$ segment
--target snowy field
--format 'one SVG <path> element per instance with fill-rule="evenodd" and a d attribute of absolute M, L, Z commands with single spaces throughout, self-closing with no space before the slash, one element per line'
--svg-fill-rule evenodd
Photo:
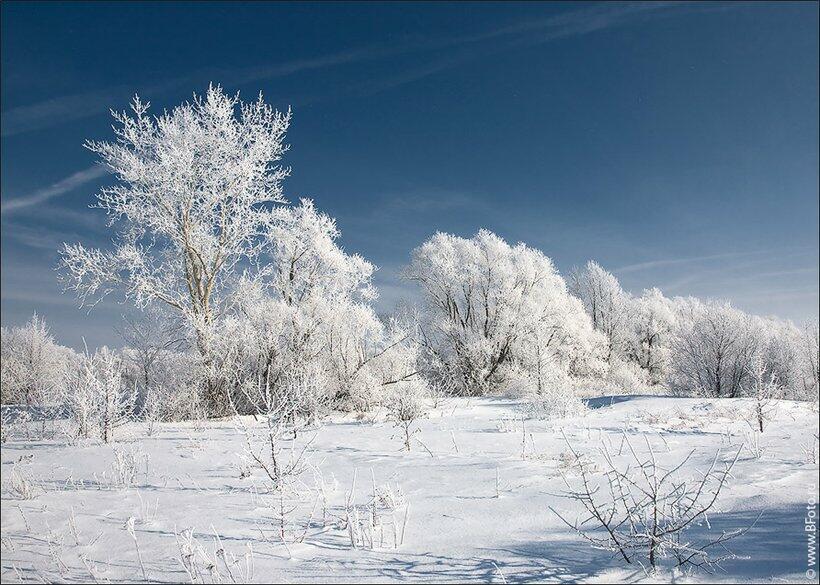
<path fill-rule="evenodd" d="M 562 521 L 551 508 L 572 520 L 580 511 L 580 503 L 560 496 L 567 490 L 561 475 L 575 482 L 567 441 L 585 458 L 600 463 L 602 444 L 623 455 L 624 435 L 638 452 L 647 450 L 647 437 L 660 464 L 671 467 L 696 450 L 681 472 L 696 477 L 720 451 L 719 461 L 730 461 L 738 447 L 753 436 L 745 419 L 751 402 L 638 396 L 591 399 L 586 417 L 556 421 L 522 420 L 520 405 L 512 399 L 449 399 L 420 421 L 409 452 L 403 451 L 403 437 L 377 414 L 368 420 L 337 414 L 297 437 L 294 454 L 312 440 L 306 453 L 309 464 L 300 478 L 314 496 L 286 502 L 286 514 L 278 513 L 280 502 L 265 493 L 265 478 L 244 459 L 245 439 L 235 421 L 157 425 L 150 437 L 139 424 L 118 431 L 121 439 L 112 445 L 93 443 L 77 445 L 12 436 L 2 446 L 2 581 L 127 582 L 144 581 L 189 582 L 184 556 L 196 580 L 230 582 L 446 582 L 683 581 L 798 582 L 806 580 L 807 544 L 804 528 L 807 502 L 817 499 L 817 413 L 804 403 L 783 401 L 759 443 L 743 447 L 730 479 L 708 520 L 712 533 L 752 527 L 727 544 L 737 556 L 724 562 L 719 573 L 676 574 L 667 568 L 648 578 L 639 566 L 627 565 L 608 551 L 594 549 Z M 380 495 L 376 530 L 360 531 L 352 547 L 350 517 L 365 526 L 375 490 Z M 690 531 L 695 539 L 708 528 L 703 524 Z M 286 545 L 280 539 L 281 517 L 285 522 Z"/>

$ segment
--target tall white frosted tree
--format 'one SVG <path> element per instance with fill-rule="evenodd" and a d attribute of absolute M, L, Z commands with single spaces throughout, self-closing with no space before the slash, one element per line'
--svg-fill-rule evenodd
<path fill-rule="evenodd" d="M 291 113 L 279 113 L 261 98 L 247 103 L 224 93 L 221 87 L 211 85 L 207 93 L 158 116 L 148 115 L 148 104 L 135 97 L 130 113 L 114 113 L 116 141 L 110 142 L 88 141 L 85 146 L 97 154 L 119 181 L 98 193 L 98 206 L 107 212 L 114 243 L 110 250 L 89 249 L 80 244 L 63 246 L 62 255 L 63 272 L 68 287 L 76 290 L 82 302 L 92 304 L 116 289 L 140 307 L 156 301 L 165 304 L 184 315 L 206 365 L 211 358 L 210 335 L 216 317 L 229 302 L 240 271 L 252 276 L 265 246 L 275 207 L 286 202 L 281 185 L 290 170 L 277 164 L 287 149 L 284 140 Z"/>

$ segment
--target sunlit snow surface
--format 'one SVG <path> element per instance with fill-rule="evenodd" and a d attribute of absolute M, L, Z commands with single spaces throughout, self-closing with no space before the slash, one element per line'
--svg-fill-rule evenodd
<path fill-rule="evenodd" d="M 679 576 L 666 569 L 648 579 L 640 567 L 624 565 L 608 551 L 595 550 L 562 523 L 550 506 L 573 518 L 580 512 L 579 503 L 560 497 L 566 488 L 558 472 L 566 436 L 576 449 L 595 458 L 601 444 L 618 445 L 625 432 L 637 450 L 645 450 L 647 436 L 660 462 L 671 465 L 696 450 L 683 472 L 695 477 L 720 448 L 727 459 L 747 438 L 749 401 L 654 397 L 611 397 L 592 399 L 587 417 L 557 421 L 523 420 L 519 402 L 509 399 L 449 399 L 420 422 L 411 453 L 401 451 L 402 441 L 395 429 L 376 414 L 368 418 L 337 414 L 297 439 L 299 446 L 314 436 L 310 461 L 314 469 L 301 478 L 307 485 L 323 481 L 327 502 L 308 501 L 291 515 L 290 536 L 304 541 L 282 545 L 260 471 L 242 478 L 244 439 L 231 421 L 160 425 L 150 438 L 140 424 L 121 431 L 117 449 L 144 451 L 148 457 L 131 488 L 112 488 L 113 447 L 96 443 L 69 445 L 59 440 L 26 440 L 16 431 L 2 447 L 2 581 L 135 582 L 143 579 L 134 540 L 126 527 L 130 517 L 148 581 L 190 581 L 181 562 L 177 534 L 190 529 L 207 556 L 219 562 L 205 580 L 273 582 L 465 582 L 537 582 L 616 580 L 792 582 L 806 580 L 807 544 L 804 523 L 808 501 L 817 499 L 818 466 L 810 454 L 818 431 L 818 413 L 803 403 L 783 401 L 762 437 L 760 458 L 744 448 L 716 512 L 709 517 L 713 532 L 746 527 L 762 514 L 752 529 L 728 544 L 737 557 L 722 564 L 725 572 Z M 346 503 L 366 505 L 375 487 L 389 484 L 410 505 L 395 512 L 405 531 L 404 542 L 394 549 L 390 529 L 381 547 L 353 549 L 344 523 Z M 33 484 L 34 498 L 21 499 L 11 492 L 12 470 Z M 225 554 L 216 553 L 215 533 Z"/>

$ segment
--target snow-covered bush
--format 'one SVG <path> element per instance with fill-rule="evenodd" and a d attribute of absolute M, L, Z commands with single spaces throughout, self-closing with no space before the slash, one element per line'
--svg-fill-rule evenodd
<path fill-rule="evenodd" d="M 314 424 L 328 411 L 330 402 L 329 381 L 321 363 L 309 362 L 301 365 L 296 364 L 284 374 L 281 384 L 281 390 L 280 399 L 289 405 L 288 411 L 293 419 L 294 428 L 298 421 L 303 421 L 307 425 Z"/>
<path fill-rule="evenodd" d="M 95 371 L 92 380 L 94 393 L 98 395 L 99 405 L 99 418 L 100 433 L 104 442 L 108 443 L 114 440 L 114 432 L 116 428 L 133 419 L 134 411 L 137 395 L 136 385 L 129 387 L 124 378 L 121 357 L 104 346 L 93 355 L 90 366 Z"/>
<path fill-rule="evenodd" d="M 385 325 L 377 316 L 372 306 L 359 303 L 346 306 L 344 311 L 334 313 L 329 320 L 327 338 L 329 345 L 329 368 L 336 391 L 333 399 L 340 408 L 364 410 L 378 403 L 380 388 L 383 381 L 377 369 L 377 363 L 386 353 L 397 349 L 389 346 Z"/>
<path fill-rule="evenodd" d="M 128 488 L 134 485 L 140 472 L 144 472 L 147 476 L 148 465 L 150 458 L 138 442 L 128 446 L 113 447 L 113 460 L 111 468 L 111 481 L 113 486 L 117 488 Z"/>
<path fill-rule="evenodd" d="M 394 549 L 404 542 L 405 534 L 409 512 L 409 504 L 400 486 L 388 484 L 377 485 L 373 476 L 372 493 L 368 502 L 362 505 L 356 505 L 353 501 L 356 478 L 354 474 L 354 483 L 345 507 L 346 516 L 345 521 L 348 534 L 352 548 L 382 548 L 391 544 Z"/>
<path fill-rule="evenodd" d="M 658 389 L 652 387 L 651 379 L 649 370 L 641 368 L 635 361 L 624 361 L 620 359 L 615 359 L 611 364 L 609 369 L 603 380 L 605 386 L 609 392 L 636 395 L 634 394 L 657 393 Z"/>
<path fill-rule="evenodd" d="M 205 364 L 198 354 L 188 351 L 170 351 L 162 354 L 161 358 L 154 364 L 154 383 L 150 387 L 146 398 L 149 411 L 144 414 L 146 418 L 161 421 L 172 421 L 203 418 L 207 415 L 208 409 L 203 389 L 204 370 Z"/>
<path fill-rule="evenodd" d="M 98 413 L 98 397 L 95 393 L 96 386 L 94 370 L 90 365 L 88 356 L 84 356 L 81 363 L 67 373 L 63 399 L 75 427 L 74 437 L 80 439 L 89 438 L 94 427 Z"/>
<path fill-rule="evenodd" d="M 542 379 L 540 383 L 525 375 L 520 380 L 520 390 L 525 401 L 525 410 L 530 417 L 540 419 L 558 419 L 583 415 L 587 409 L 577 390 L 576 381 L 564 374 L 559 372 L 552 376 Z"/>
<path fill-rule="evenodd" d="M 25 466 L 18 463 L 14 465 L 9 473 L 8 490 L 12 497 L 25 500 L 33 499 L 38 494 L 38 486 Z"/>
<path fill-rule="evenodd" d="M 418 397 L 432 398 L 428 381 L 421 376 L 424 366 L 423 347 L 419 339 L 420 335 L 419 324 L 414 315 L 401 314 L 389 319 L 385 326 L 385 332 L 377 350 L 366 364 L 353 401 L 354 406 L 367 408 L 382 400 L 382 393 L 390 394 L 396 391 L 396 386 L 412 388 L 412 393 Z M 368 396 L 363 395 L 367 390 L 367 384 L 370 388 Z"/>
<path fill-rule="evenodd" d="M 190 583 L 255 583 L 254 572 L 255 565 L 253 547 L 247 542 L 245 552 L 238 556 L 224 545 L 222 540 L 217 532 L 213 531 L 210 536 L 211 544 L 210 550 L 200 542 L 193 527 L 174 534 L 178 552 L 178 561 L 186 573 Z"/>
<path fill-rule="evenodd" d="M 752 426 L 757 428 L 760 433 L 764 433 L 764 425 L 773 415 L 776 408 L 775 400 L 783 398 L 783 387 L 777 374 L 770 372 L 764 361 L 759 355 L 755 355 L 752 359 L 750 368 L 751 374 L 749 393 L 753 400 Z"/>

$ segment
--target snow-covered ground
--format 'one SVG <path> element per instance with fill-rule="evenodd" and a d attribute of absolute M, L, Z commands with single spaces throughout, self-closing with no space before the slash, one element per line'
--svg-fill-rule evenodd
<path fill-rule="evenodd" d="M 190 581 L 181 561 L 188 529 L 202 548 L 195 556 L 208 580 L 272 582 L 360 582 L 417 581 L 444 582 L 594 581 L 647 579 L 639 567 L 625 565 L 609 552 L 593 549 L 550 511 L 551 507 L 574 519 L 580 504 L 560 496 L 566 489 L 559 472 L 568 451 L 564 435 L 577 450 L 595 459 L 602 444 L 618 445 L 625 432 L 637 449 L 645 449 L 647 436 L 660 462 L 671 465 L 696 450 L 683 471 L 696 477 L 720 449 L 729 460 L 750 429 L 744 418 L 752 404 L 741 400 L 715 401 L 665 397 L 592 398 L 587 416 L 559 421 L 522 420 L 519 402 L 511 399 L 450 399 L 419 423 L 411 452 L 405 452 L 397 430 L 389 422 L 336 414 L 296 440 L 299 447 L 312 438 L 309 469 L 301 479 L 308 485 L 324 484 L 325 492 L 288 515 L 288 546 L 279 542 L 274 502 L 263 493 L 265 483 L 259 470 L 249 471 L 242 457 L 246 442 L 231 421 L 159 425 L 151 437 L 140 424 L 120 431 L 121 440 L 112 446 L 12 438 L 2 446 L 2 581 L 142 581 L 144 573 L 149 581 Z M 804 403 L 781 402 L 756 455 L 744 448 L 719 502 L 719 512 L 709 517 L 713 532 L 747 527 L 763 514 L 750 530 L 728 544 L 738 557 L 723 563 L 724 572 L 681 577 L 664 570 L 648 580 L 805 581 L 807 566 L 806 506 L 818 498 L 816 454 L 817 413 Z M 388 525 L 375 537 L 377 546 L 352 548 L 346 510 L 358 505 L 363 515 L 375 489 L 384 494 L 388 484 L 397 509 L 392 514 L 399 546 L 393 547 L 393 527 Z M 122 455 L 145 454 L 131 487 L 117 487 L 115 449 Z M 32 497 L 20 498 L 20 487 L 33 491 Z M 217 566 L 208 574 L 207 558 Z"/>

